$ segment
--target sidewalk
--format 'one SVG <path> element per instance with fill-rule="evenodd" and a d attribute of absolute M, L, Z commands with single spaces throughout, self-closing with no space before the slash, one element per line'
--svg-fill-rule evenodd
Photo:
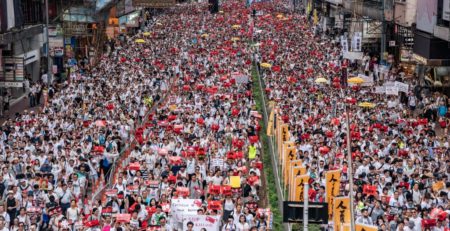
<path fill-rule="evenodd" d="M 14 119 L 16 113 L 21 113 L 25 110 L 31 111 L 35 111 L 39 110 L 39 106 L 34 107 L 30 109 L 29 104 L 28 93 L 26 93 L 19 97 L 20 98 L 12 99 L 10 102 L 10 110 L 6 113 L 4 113 L 4 117 L 0 117 L 0 124 L 2 124 L 8 119 Z M 42 97 L 41 100 L 42 102 Z"/>

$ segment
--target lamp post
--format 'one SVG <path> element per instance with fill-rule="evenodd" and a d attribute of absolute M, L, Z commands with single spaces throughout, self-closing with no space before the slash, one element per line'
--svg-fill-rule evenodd
<path fill-rule="evenodd" d="M 346 121 L 347 125 L 347 160 L 348 164 L 347 173 L 349 180 L 349 188 L 350 208 L 350 214 L 351 212 L 350 221 L 351 229 L 349 230 L 355 230 L 354 204 L 353 187 L 354 182 L 353 181 L 353 174 L 352 167 L 353 169 L 352 162 L 351 146 L 350 127 L 350 117 L 348 107 L 346 103 L 345 104 Z"/>
<path fill-rule="evenodd" d="M 47 62 L 47 86 L 52 80 L 52 71 L 51 58 L 49 52 L 50 51 L 49 48 L 49 7 L 48 0 L 45 0 L 45 6 L 46 24 L 46 38 L 47 42 L 46 46 Z"/>

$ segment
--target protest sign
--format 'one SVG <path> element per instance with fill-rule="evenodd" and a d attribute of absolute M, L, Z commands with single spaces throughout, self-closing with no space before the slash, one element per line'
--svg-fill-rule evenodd
<path fill-rule="evenodd" d="M 398 96 L 398 87 L 392 86 L 386 86 L 385 89 L 386 95 L 393 95 Z"/>
<path fill-rule="evenodd" d="M 385 87 L 383 86 L 377 86 L 379 87 L 375 87 L 375 93 L 378 94 L 385 94 L 386 92 Z"/>
<path fill-rule="evenodd" d="M 193 199 L 172 199 L 170 208 L 172 216 L 177 220 L 182 221 L 183 216 L 188 215 L 193 215 L 197 214 L 197 210 L 201 208 L 202 203 L 201 200 Z"/>
<path fill-rule="evenodd" d="M 395 81 L 394 86 L 398 88 L 398 91 L 406 93 L 410 92 L 409 91 L 409 85 L 401 82 Z"/>
<path fill-rule="evenodd" d="M 200 231 L 203 229 L 205 229 L 209 231 L 218 231 L 220 228 L 220 216 L 200 215 L 187 215 L 183 217 L 183 230 L 188 230 L 187 225 L 190 222 L 194 223 L 193 224 L 192 230 L 195 231 Z"/>

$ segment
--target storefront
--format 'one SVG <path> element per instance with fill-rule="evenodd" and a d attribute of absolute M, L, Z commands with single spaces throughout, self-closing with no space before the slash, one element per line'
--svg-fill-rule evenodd
<path fill-rule="evenodd" d="M 66 58 L 80 58 L 89 57 L 90 50 L 94 48 L 94 33 L 96 29 L 96 23 L 93 17 L 95 13 L 95 9 L 91 9 L 83 7 L 72 7 L 63 14 L 63 20 L 64 20 L 62 25 L 64 34 L 64 54 Z"/>
<path fill-rule="evenodd" d="M 450 49 L 449 42 L 435 37 L 427 33 L 419 31 L 416 31 L 414 39 L 413 57 L 420 67 L 419 69 L 424 68 L 419 73 L 429 82 L 435 87 L 446 89 L 450 89 Z"/>

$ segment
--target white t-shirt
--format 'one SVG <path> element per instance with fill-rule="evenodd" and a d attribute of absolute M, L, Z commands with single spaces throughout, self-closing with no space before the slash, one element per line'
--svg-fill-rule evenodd
<path fill-rule="evenodd" d="M 78 220 L 78 217 L 79 213 L 77 208 L 73 208 L 71 207 L 67 209 L 67 216 L 70 221 L 74 222 Z"/>

